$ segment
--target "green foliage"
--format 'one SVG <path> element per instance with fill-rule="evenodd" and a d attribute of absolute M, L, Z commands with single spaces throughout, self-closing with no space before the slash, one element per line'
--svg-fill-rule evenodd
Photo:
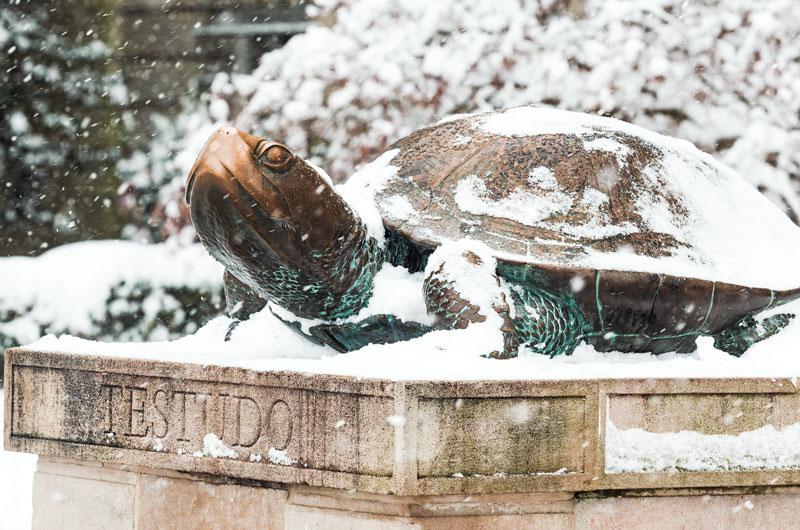
<path fill-rule="evenodd" d="M 126 97 L 121 75 L 110 58 L 111 49 L 105 42 L 113 42 L 114 31 L 111 13 L 113 2 L 106 0 L 67 3 L 57 0 L 10 0 L 0 10 L 0 180 L 3 184 L 0 193 L 0 255 L 37 252 L 51 245 L 75 240 L 118 236 L 121 222 L 113 206 L 118 185 L 114 161 L 120 157 L 122 138 L 121 106 Z"/>

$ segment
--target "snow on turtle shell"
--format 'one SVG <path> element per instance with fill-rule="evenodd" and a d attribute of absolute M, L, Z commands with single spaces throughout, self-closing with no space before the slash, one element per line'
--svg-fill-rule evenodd
<path fill-rule="evenodd" d="M 641 272 L 780 290 L 800 286 L 800 230 L 786 215 L 736 173 L 684 140 L 673 139 L 615 119 L 542 107 L 519 107 L 502 111 L 455 118 L 415 132 L 395 143 L 360 180 L 358 175 L 347 184 L 370 187 L 385 225 L 415 242 L 430 246 L 466 237 L 482 240 L 494 249 L 501 262 L 534 264 L 550 268 Z"/>

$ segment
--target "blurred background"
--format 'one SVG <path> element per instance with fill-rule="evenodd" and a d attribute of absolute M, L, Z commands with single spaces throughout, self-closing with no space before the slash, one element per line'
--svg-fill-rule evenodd
<path fill-rule="evenodd" d="M 800 4 L 794 0 L 317 0 L 313 2 L 254 0 L 0 0 L 0 301 L 0 348 L 31 342 L 51 332 L 105 340 L 165 340 L 191 333 L 221 310 L 221 269 L 198 247 L 183 199 L 183 180 L 204 140 L 217 127 L 226 123 L 280 141 L 321 166 L 339 182 L 404 134 L 449 115 L 526 104 L 542 104 L 611 116 L 689 140 L 733 167 L 797 222 L 800 213 Z"/>

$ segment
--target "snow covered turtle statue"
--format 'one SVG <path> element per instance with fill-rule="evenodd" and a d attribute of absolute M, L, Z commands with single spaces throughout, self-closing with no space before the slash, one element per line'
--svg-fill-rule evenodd
<path fill-rule="evenodd" d="M 199 237 L 210 253 L 226 267 L 225 286 L 229 314 L 239 320 L 269 304 L 277 316 L 316 342 L 347 352 L 365 345 L 410 339 L 435 329 L 462 328 L 474 322 L 494 322 L 503 333 L 493 357 L 516 356 L 519 345 L 547 355 L 568 354 L 583 340 L 599 349 L 632 352 L 691 352 L 699 335 L 713 335 L 717 347 L 736 355 L 785 326 L 795 315 L 777 312 L 759 321 L 753 315 L 800 296 L 800 228 L 739 176 L 690 144 L 613 119 L 540 107 L 519 107 L 502 111 L 458 117 L 417 131 L 400 140 L 343 185 L 335 187 L 324 172 L 279 143 L 227 127 L 213 133 L 188 176 L 186 196 Z M 435 324 L 405 321 L 392 314 L 358 315 L 369 304 L 375 277 L 385 262 L 424 272 L 424 300 Z"/>

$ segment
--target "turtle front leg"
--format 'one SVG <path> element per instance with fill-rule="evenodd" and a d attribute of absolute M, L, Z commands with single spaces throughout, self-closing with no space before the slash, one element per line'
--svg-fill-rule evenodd
<path fill-rule="evenodd" d="M 747 316 L 729 328 L 713 335 L 715 347 L 731 355 L 739 357 L 752 345 L 776 334 L 790 323 L 796 315 L 789 313 L 780 313 L 757 321 L 753 316 Z"/>
<path fill-rule="evenodd" d="M 471 241 L 459 241 L 442 245 L 430 256 L 425 274 L 424 291 L 425 300 L 428 311 L 437 318 L 437 327 L 447 329 L 462 329 L 473 323 L 480 323 L 489 320 L 496 322 L 503 336 L 503 350 L 492 351 L 489 355 L 496 358 L 511 358 L 517 355 L 518 343 L 514 328 L 510 304 L 510 293 L 496 273 L 496 261 L 488 247 L 482 243 Z"/>
<path fill-rule="evenodd" d="M 228 317 L 232 319 L 225 336 L 225 341 L 230 340 L 232 333 L 239 323 L 265 307 L 266 301 L 260 297 L 250 288 L 245 284 L 239 280 L 226 269 L 223 276 L 223 285 L 226 303 L 226 313 Z"/>
<path fill-rule="evenodd" d="M 438 317 L 438 326 L 442 328 L 463 328 L 472 323 L 478 323 L 493 319 L 503 334 L 503 350 L 492 352 L 490 356 L 498 358 L 516 357 L 519 345 L 525 345 L 535 352 L 551 356 L 571 354 L 588 332 L 589 327 L 582 313 L 573 300 L 544 290 L 515 284 L 508 286 L 496 273 L 496 261 L 488 247 L 481 243 L 470 241 L 460 241 L 443 245 L 430 256 L 424 284 L 426 304 L 429 312 Z"/>

